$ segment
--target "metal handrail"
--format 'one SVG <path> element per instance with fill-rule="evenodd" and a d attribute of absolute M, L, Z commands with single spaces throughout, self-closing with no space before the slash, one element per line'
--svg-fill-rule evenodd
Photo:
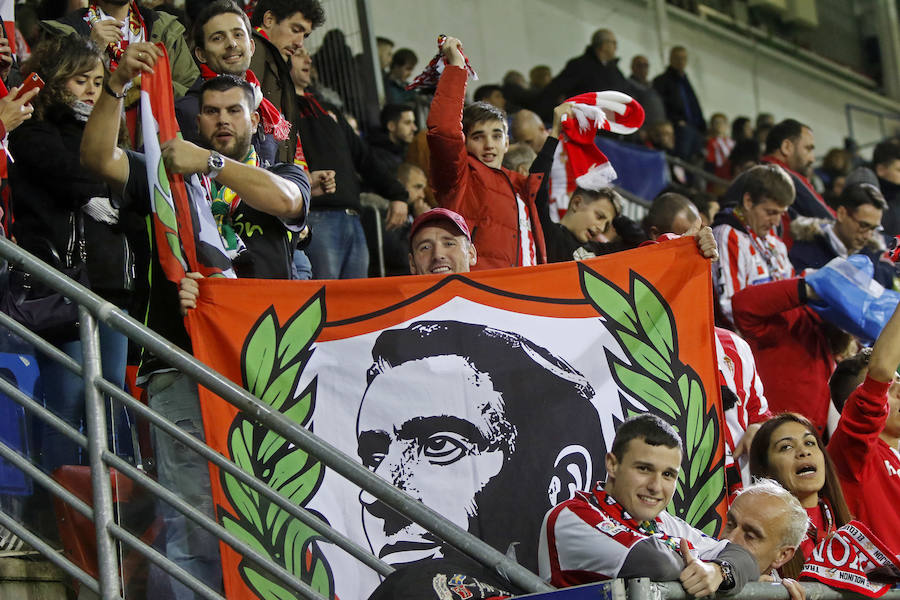
<path fill-rule="evenodd" d="M 627 582 L 627 590 L 628 600 L 692 600 L 693 596 L 687 594 L 679 582 L 653 582 L 646 578 L 631 580 Z M 789 592 L 781 583 L 761 582 L 752 582 L 746 584 L 739 593 L 729 597 L 735 600 L 790 600 Z M 848 600 L 863 597 L 847 591 L 830 587 L 822 583 L 812 582 L 800 582 L 806 592 L 806 600 Z M 900 600 L 900 589 L 891 589 L 881 596 L 879 600 Z"/>
<path fill-rule="evenodd" d="M 248 473 L 201 441 L 185 432 L 121 389 L 107 380 L 101 378 L 96 382 L 101 392 L 118 401 L 200 455 L 254 490 L 284 510 L 381 575 L 386 576 L 395 570 L 389 565 L 364 548 L 314 515 Z M 25 340 L 78 376 L 82 375 L 81 365 L 60 350 L 4 313 L 0 312 L 0 325 L 8 327 Z M 61 429 L 66 424 L 59 419 L 54 427 Z M 43 418 L 56 418 L 48 410 Z M 39 405 L 29 409 L 47 411 Z M 84 445 L 85 441 L 75 442 Z"/>
<path fill-rule="evenodd" d="M 0 255 L 16 266 L 31 273 L 39 281 L 63 294 L 84 307 L 100 321 L 145 347 L 162 360 L 174 366 L 266 427 L 319 459 L 322 463 L 408 518 L 428 529 L 447 543 L 489 567 L 503 572 L 513 584 L 527 591 L 547 591 L 551 589 L 541 578 L 479 539 L 444 518 L 438 513 L 390 484 L 323 440 L 260 401 L 248 392 L 145 327 L 110 303 L 61 274 L 5 238 L 0 238 Z M 135 468 L 106 451 L 103 460 L 125 471 Z"/>
<path fill-rule="evenodd" d="M 668 164 L 678 166 L 684 169 L 702 179 L 709 182 L 727 187 L 731 182 L 716 175 L 678 157 L 665 153 L 663 154 Z"/>

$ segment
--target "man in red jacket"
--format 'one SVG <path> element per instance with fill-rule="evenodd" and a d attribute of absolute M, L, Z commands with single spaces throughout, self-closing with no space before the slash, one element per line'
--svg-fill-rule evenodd
<path fill-rule="evenodd" d="M 900 308 L 898 308 L 882 331 L 872 350 L 867 372 L 862 361 L 855 357 L 847 360 L 860 364 L 859 375 L 853 370 L 839 368 L 832 380 L 832 389 L 836 391 L 843 387 L 841 383 L 864 374 L 865 378 L 846 400 L 840 420 L 827 448 L 837 470 L 848 506 L 853 514 L 862 521 L 896 554 L 900 554 L 900 513 L 896 509 L 900 488 L 900 454 L 897 447 L 900 442 L 900 380 L 896 372 L 900 359 Z M 843 398 L 835 398 L 836 404 Z"/>
<path fill-rule="evenodd" d="M 467 72 L 459 40 L 448 36 L 442 48 L 445 67 L 438 84 L 427 123 L 428 129 L 427 139 L 431 155 L 431 179 L 439 205 L 461 214 L 468 223 L 473 242 L 478 248 L 478 261 L 473 269 L 484 269 L 542 264 L 546 262 L 545 244 L 535 203 L 537 192 L 549 170 L 557 143 L 561 117 L 569 110 L 566 104 L 555 108 L 553 129 L 527 177 L 500 166 L 509 144 L 506 117 L 503 111 L 483 102 L 477 102 L 463 109 L 467 79 Z"/>

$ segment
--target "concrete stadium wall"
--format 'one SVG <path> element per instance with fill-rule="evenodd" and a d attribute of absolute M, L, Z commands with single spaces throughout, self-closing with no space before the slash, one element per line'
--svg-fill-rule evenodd
<path fill-rule="evenodd" d="M 556 75 L 570 58 L 582 54 L 593 31 L 603 26 L 616 31 L 622 72 L 628 75 L 631 58 L 636 54 L 645 54 L 651 61 L 651 77 L 663 71 L 664 65 L 652 7 L 642 1 L 622 0 L 370 0 L 373 33 L 393 39 L 398 47 L 409 47 L 418 54 L 421 68 L 435 54 L 438 33 L 459 36 L 482 83 L 498 82 L 507 70 L 516 69 L 526 74 L 535 64 L 548 64 Z M 815 131 L 819 157 L 832 146 L 840 146 L 848 131 L 844 104 L 852 103 L 875 110 L 900 112 L 900 105 L 885 98 L 875 98 L 857 85 L 799 69 L 754 48 L 746 39 L 698 26 L 695 21 L 670 10 L 668 21 L 668 38 L 671 45 L 682 44 L 689 50 L 688 72 L 707 116 L 720 111 L 732 118 L 742 115 L 753 117 L 759 112 L 772 112 L 777 119 L 795 117 L 811 125 Z M 876 117 L 854 115 L 854 136 L 862 145 L 882 138 Z M 894 120 L 889 127 L 900 124 Z"/>

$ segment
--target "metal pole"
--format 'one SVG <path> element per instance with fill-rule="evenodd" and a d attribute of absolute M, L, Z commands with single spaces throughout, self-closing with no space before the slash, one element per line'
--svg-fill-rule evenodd
<path fill-rule="evenodd" d="M 781 583 L 757 582 L 746 583 L 743 590 L 731 598 L 743 600 L 789 600 L 790 596 L 786 588 Z M 850 600 L 861 596 L 835 588 L 829 587 L 822 583 L 806 582 L 801 582 L 806 592 L 806 600 Z M 648 584 L 651 589 L 647 600 L 693 600 L 693 596 L 687 594 L 679 582 L 655 582 Z M 880 600 L 900 600 L 900 589 L 892 589 L 880 596 Z M 629 593 L 633 589 L 629 586 Z"/>
<path fill-rule="evenodd" d="M 5 238 L 0 238 L 0 254 L 13 264 L 30 272 L 38 280 L 88 308 L 101 321 L 139 343 L 158 357 L 179 369 L 260 423 L 317 458 L 326 466 L 364 490 L 381 499 L 385 504 L 431 531 L 446 542 L 490 568 L 502 571 L 512 583 L 528 592 L 549 591 L 554 589 L 536 575 L 492 547 L 446 519 L 434 510 L 403 492 L 359 464 L 353 459 L 293 421 L 264 404 L 248 392 L 145 327 L 110 303 L 61 274 Z"/>
<path fill-rule="evenodd" d="M 96 383 L 101 391 L 115 398 L 147 419 L 152 423 L 264 496 L 339 547 L 381 575 L 386 576 L 393 572 L 394 568 L 376 557 L 357 543 L 325 523 L 306 509 L 295 504 L 195 438 L 186 433 L 106 380 L 101 379 Z M 87 447 L 87 439 L 64 421 L 35 401 L 5 379 L 0 378 L 0 391 L 83 448 Z M 82 375 L 82 368 L 65 354 L 67 366 L 78 375 Z M 65 490 L 50 478 L 51 490 L 56 496 L 61 496 L 58 490 Z M 35 336 L 39 342 L 46 343 L 42 338 Z M 84 515 L 92 521 L 93 515 Z M 0 312 L 0 322 L 4 315 Z M 152 488 L 147 488 L 156 496 Z"/>
<path fill-rule="evenodd" d="M 102 372 L 98 328 L 93 316 L 83 305 L 79 307 L 81 341 L 82 345 L 86 429 L 88 433 L 88 455 L 91 473 L 94 521 L 97 543 L 97 556 L 100 587 L 102 600 L 113 600 L 121 597 L 119 586 L 117 558 L 115 545 L 109 531 L 109 526 L 114 523 L 114 511 L 109 470 L 103 462 L 102 455 L 107 445 L 107 437 L 106 412 L 102 396 L 96 386 L 96 381 L 102 377 Z"/>
<path fill-rule="evenodd" d="M 221 600 L 221 597 L 207 586 L 159 553 L 116 524 L 110 524 L 110 534 L 133 548 L 191 589 L 212 600 Z M 8 461 L 73 508 L 86 519 L 93 521 L 95 513 L 91 507 L 0 440 L 0 456 Z M 97 580 L 86 574 L 69 560 L 60 556 L 57 550 L 16 523 L 15 527 L 7 527 L 73 577 L 83 582 L 93 591 L 99 594 L 100 590 Z M 3 517 L 0 512 L 0 524 L 5 524 Z M 19 530 L 24 530 L 26 535 L 20 535 Z"/>
<path fill-rule="evenodd" d="M 392 573 L 395 569 L 349 538 L 326 523 L 303 507 L 296 504 L 267 485 L 263 483 L 205 444 L 154 412 L 147 406 L 132 397 L 106 380 L 100 380 L 99 387 L 102 392 L 121 401 L 130 409 L 205 458 L 266 498 L 308 526 L 346 552 L 381 575 L 386 576 Z"/>

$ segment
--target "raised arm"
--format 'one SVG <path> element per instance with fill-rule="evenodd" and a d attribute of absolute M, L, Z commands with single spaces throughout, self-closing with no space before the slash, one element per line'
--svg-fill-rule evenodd
<path fill-rule="evenodd" d="M 81 164 L 104 180 L 115 190 L 121 192 L 128 178 L 129 168 L 127 156 L 117 145 L 125 85 L 135 77 L 144 72 L 151 73 L 158 58 L 162 56 L 162 52 L 154 44 L 143 42 L 129 44 L 116 70 L 111 74 L 98 98 L 85 127 L 81 145 Z"/>
<path fill-rule="evenodd" d="M 438 84 L 427 121 L 428 132 L 427 139 L 431 157 L 430 163 L 431 181 L 435 189 L 438 201 L 443 205 L 447 197 L 452 196 L 451 191 L 462 182 L 467 164 L 468 156 L 462 126 L 462 113 L 468 74 L 465 68 L 465 62 L 459 49 L 461 45 L 457 38 L 448 37 L 445 41 L 442 50 L 446 65 Z M 446 206 L 455 210 L 454 206 Z"/>
<path fill-rule="evenodd" d="M 241 200 L 259 211 L 284 219 L 291 219 L 301 215 L 304 205 L 303 196 L 297 184 L 268 170 L 225 158 L 225 166 L 215 178 L 216 182 L 227 187 L 240 196 Z M 162 145 L 162 153 L 168 172 L 182 174 L 203 173 L 207 171 L 210 151 L 179 138 L 175 138 Z"/>
<path fill-rule="evenodd" d="M 893 381 L 895 373 L 900 362 L 900 304 L 893 314 L 875 342 L 869 364 L 868 377 L 883 383 L 888 383 Z"/>

